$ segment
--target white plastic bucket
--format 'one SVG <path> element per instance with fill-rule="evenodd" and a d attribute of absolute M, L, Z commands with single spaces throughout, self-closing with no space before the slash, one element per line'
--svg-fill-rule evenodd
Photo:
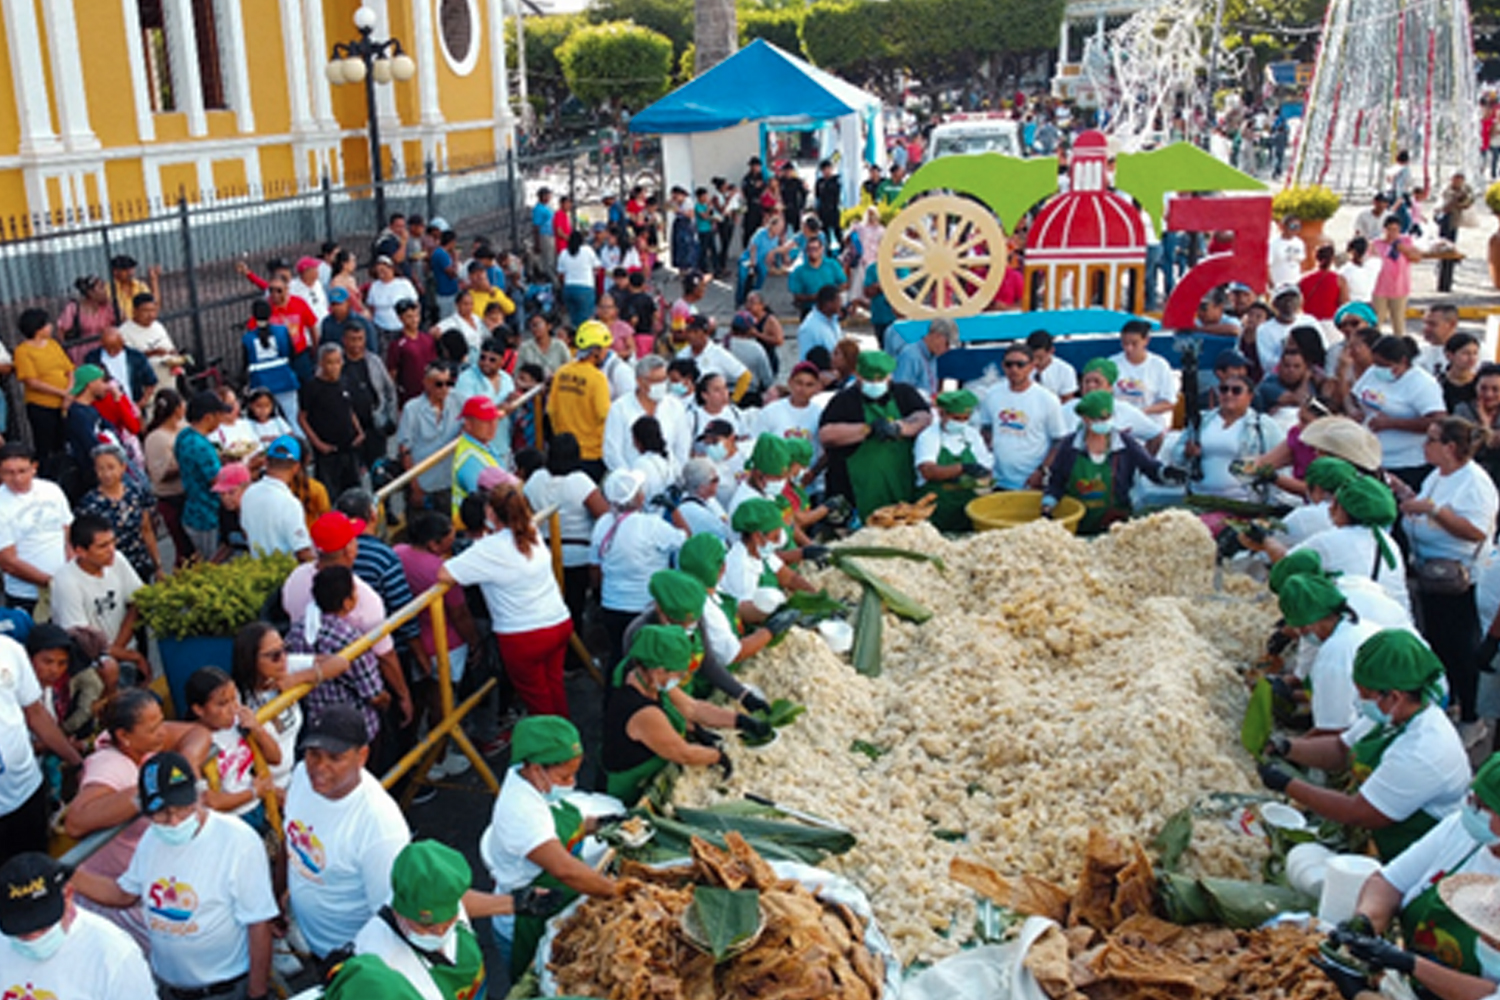
<path fill-rule="evenodd" d="M 1334 852 L 1321 844 L 1305 843 L 1293 846 L 1286 856 L 1286 874 L 1288 883 L 1294 888 L 1308 896 L 1320 897 L 1326 878 L 1327 863 L 1334 857 Z"/>
<path fill-rule="evenodd" d="M 1380 861 L 1369 856 L 1344 854 L 1332 857 L 1327 862 L 1324 882 L 1319 904 L 1318 919 L 1330 924 L 1338 924 L 1353 917 L 1361 889 L 1369 877 L 1380 869 Z"/>
<path fill-rule="evenodd" d="M 1265 802 L 1259 806 L 1260 818 L 1266 826 L 1287 830 L 1298 831 L 1306 829 L 1308 825 L 1306 817 L 1293 807 L 1277 802 Z"/>

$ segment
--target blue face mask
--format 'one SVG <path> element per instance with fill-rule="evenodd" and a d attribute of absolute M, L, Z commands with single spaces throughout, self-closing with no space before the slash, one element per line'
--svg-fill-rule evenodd
<path fill-rule="evenodd" d="M 556 804 L 560 802 L 568 795 L 575 791 L 575 786 L 564 786 L 553 784 L 551 788 L 546 792 L 544 796 L 548 804 Z"/>
<path fill-rule="evenodd" d="M 721 442 L 715 442 L 706 445 L 704 451 L 707 458 L 716 463 L 720 463 L 726 460 L 728 456 L 728 447 Z"/>
<path fill-rule="evenodd" d="M 1466 833 L 1482 847 L 1490 847 L 1500 844 L 1500 836 L 1493 833 L 1491 829 L 1491 814 L 1488 810 L 1466 802 L 1460 812 L 1461 823 Z"/>
<path fill-rule="evenodd" d="M 1089 430 L 1095 434 L 1104 435 L 1110 434 L 1114 428 L 1113 420 L 1101 420 L 1089 422 Z"/>
<path fill-rule="evenodd" d="M 1500 952 L 1488 944 L 1482 939 L 1476 938 L 1474 945 L 1474 954 L 1483 977 L 1493 982 L 1500 982 Z"/>
<path fill-rule="evenodd" d="M 17 938 L 9 938 L 11 946 L 19 955 L 35 962 L 45 962 L 54 956 L 66 941 L 66 933 L 63 923 L 59 921 L 39 936 L 28 940 Z"/>
<path fill-rule="evenodd" d="M 680 398 L 688 395 L 689 390 L 686 384 L 679 382 L 668 383 L 668 390 L 672 395 Z"/>
<path fill-rule="evenodd" d="M 1379 725 L 1389 725 L 1392 721 L 1389 713 L 1380 709 L 1376 701 L 1371 699 L 1359 699 L 1359 712 L 1367 719 Z"/>
<path fill-rule="evenodd" d="M 1377 365 L 1372 367 L 1371 371 L 1375 380 L 1389 384 L 1397 381 L 1397 377 L 1392 368 Z"/>
<path fill-rule="evenodd" d="M 186 844 L 196 835 L 202 824 L 202 819 L 195 815 L 173 826 L 169 826 L 162 824 L 153 824 L 152 829 L 155 835 L 171 846 L 180 846 Z"/>
<path fill-rule="evenodd" d="M 866 398 L 874 400 L 883 397 L 887 392 L 889 388 L 889 383 L 885 381 L 866 381 L 861 383 L 861 391 Z"/>

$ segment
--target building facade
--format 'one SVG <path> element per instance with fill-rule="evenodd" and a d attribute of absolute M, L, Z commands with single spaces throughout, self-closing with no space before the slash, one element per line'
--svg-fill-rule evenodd
<path fill-rule="evenodd" d="M 303 191 L 319 186 L 325 175 L 334 185 L 362 183 L 371 176 L 364 85 L 332 85 L 324 74 L 332 43 L 358 38 L 352 18 L 359 0 L 0 0 L 0 87 L 9 87 L 0 97 L 0 202 L 8 213 L 65 225 L 70 220 L 110 221 L 188 196 L 191 201 L 227 199 L 259 191 Z M 438 168 L 498 160 L 513 141 L 504 42 L 504 0 L 365 0 L 377 16 L 374 38 L 397 38 L 418 67 L 413 80 L 376 86 L 384 164 L 389 177 L 420 169 L 430 159 Z"/>

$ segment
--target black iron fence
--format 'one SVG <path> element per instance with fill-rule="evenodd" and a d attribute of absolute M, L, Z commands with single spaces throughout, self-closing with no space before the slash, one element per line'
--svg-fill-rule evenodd
<path fill-rule="evenodd" d="M 270 258 L 293 261 L 335 240 L 365 264 L 378 232 L 369 182 L 335 187 L 325 179 L 317 190 L 217 192 L 194 199 L 179 191 L 169 204 L 112 205 L 110 221 L 69 216 L 13 218 L 0 222 L 0 338 L 14 346 L 17 316 L 26 308 L 40 307 L 56 318 L 69 300 L 77 297 L 76 279 L 93 274 L 108 281 L 110 258 L 128 254 L 139 263 L 137 278 L 145 280 L 152 269 L 158 269 L 162 320 L 180 350 L 190 353 L 201 366 L 213 363 L 230 379 L 237 379 L 243 367 L 240 344 L 251 302 L 261 292 L 237 271 L 241 262 L 260 274 Z M 387 212 L 445 219 L 466 252 L 473 237 L 485 236 L 496 246 L 523 250 L 529 237 L 528 206 L 541 185 L 573 196 L 575 207 L 595 204 L 606 194 L 623 195 L 635 182 L 660 187 L 659 148 L 653 144 L 618 145 L 590 143 L 437 170 L 429 162 L 421 172 L 383 181 Z M 88 345 L 82 340 L 62 340 L 72 353 Z"/>

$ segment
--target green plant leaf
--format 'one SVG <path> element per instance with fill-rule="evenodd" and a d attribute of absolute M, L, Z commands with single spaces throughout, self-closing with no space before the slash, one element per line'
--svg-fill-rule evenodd
<path fill-rule="evenodd" d="M 760 920 L 759 892 L 755 890 L 733 890 L 704 886 L 695 886 L 691 907 L 693 915 L 716 962 L 724 960 L 735 946 L 750 938 L 757 930 Z"/>
<path fill-rule="evenodd" d="M 1161 870 L 1168 872 L 1175 871 L 1182 855 L 1188 847 L 1191 841 L 1193 830 L 1192 807 L 1182 809 L 1169 818 L 1151 844 L 1158 852 Z"/>
<path fill-rule="evenodd" d="M 917 624 L 923 624 L 932 617 L 932 611 L 892 585 L 882 577 L 848 557 L 840 557 L 836 552 L 832 558 L 833 564 L 852 579 L 877 592 L 881 602 L 896 615 Z M 863 609 L 866 602 L 862 600 L 860 616 L 863 620 Z M 856 637 L 856 650 L 858 647 L 858 637 Z"/>
<path fill-rule="evenodd" d="M 850 752 L 860 753 L 866 756 L 872 761 L 877 760 L 889 752 L 888 748 L 884 748 L 863 739 L 855 739 L 850 746 Z"/>
<path fill-rule="evenodd" d="M 857 546 L 843 545 L 834 549 L 831 554 L 839 558 L 857 557 L 866 558 L 893 558 L 919 562 L 927 562 L 937 567 L 940 572 L 946 572 L 946 565 L 940 557 L 913 550 L 889 546 Z"/>
<path fill-rule="evenodd" d="M 297 563 L 295 556 L 288 552 L 255 557 L 243 557 L 224 564 L 193 564 L 137 592 L 134 599 L 143 623 L 159 637 L 178 639 L 199 636 L 234 636 L 242 627 L 259 619 L 268 598 L 280 588 Z"/>
<path fill-rule="evenodd" d="M 869 677 L 879 677 L 882 671 L 883 615 L 884 606 L 880 596 L 872 586 L 864 585 L 858 611 L 852 655 L 853 666 L 857 673 Z"/>
<path fill-rule="evenodd" d="M 1262 677 L 1253 688 L 1241 729 L 1241 743 L 1245 750 L 1253 757 L 1259 760 L 1274 726 L 1273 693 L 1269 681 Z"/>

